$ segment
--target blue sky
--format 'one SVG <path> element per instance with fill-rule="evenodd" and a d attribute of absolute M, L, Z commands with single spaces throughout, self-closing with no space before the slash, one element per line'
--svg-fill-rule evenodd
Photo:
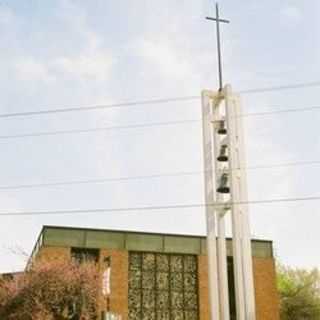
<path fill-rule="evenodd" d="M 199 95 L 203 88 L 217 89 L 214 25 L 203 18 L 213 13 L 212 1 L 171 0 L 157 1 L 58 1 L 0 1 L 0 57 L 1 113 L 84 106 L 167 97 Z M 202 141 L 200 122 L 194 124 L 46 137 L 0 140 L 1 155 L 0 186 L 141 175 L 202 170 Z M 317 18 L 319 3 L 314 0 L 303 3 L 299 1 L 236 1 L 225 0 L 220 2 L 223 17 L 231 19 L 231 24 L 223 27 L 223 46 L 225 78 L 236 91 L 257 88 L 320 80 L 319 47 L 320 23 Z M 0 212 L 102 208 L 195 203 L 203 203 L 203 183 L 201 175 L 195 176 L 86 185 L 16 190 L 0 190 Z M 57 216 L 0 217 L 0 272 L 23 268 L 24 260 L 11 252 L 13 248 L 21 247 L 29 253 L 43 224 L 200 234 L 205 234 L 204 213 L 202 209 L 166 210 L 157 212 L 88 214 Z M 300 113 L 244 118 L 248 166 L 263 165 L 320 159 L 320 146 L 317 131 L 319 120 L 319 112 L 298 112 Z M 319 202 L 302 202 L 250 206 L 253 235 L 258 238 L 272 239 L 279 259 L 285 263 L 306 267 L 320 266 L 320 258 L 314 254 L 317 245 L 320 241 L 318 208 Z M 200 100 L 95 111 L 87 111 L 40 116 L 0 119 L 0 135 L 137 124 L 143 123 L 195 119 L 201 118 Z M 253 200 L 287 197 L 298 197 L 318 195 L 317 177 L 320 172 L 320 166 L 302 166 L 248 171 L 249 198 Z M 259 112 L 319 105 L 318 88 L 304 89 L 242 95 L 244 112 Z"/>

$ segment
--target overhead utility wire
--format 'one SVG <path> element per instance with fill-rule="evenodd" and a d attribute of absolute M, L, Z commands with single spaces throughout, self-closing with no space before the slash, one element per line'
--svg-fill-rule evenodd
<path fill-rule="evenodd" d="M 268 87 L 254 89 L 250 89 L 239 91 L 239 93 L 244 94 L 260 93 L 265 92 L 275 91 L 279 91 L 295 89 L 300 89 L 305 88 L 316 87 L 320 86 L 320 81 L 316 81 L 312 82 L 300 83 L 295 84 L 278 86 Z"/>
<path fill-rule="evenodd" d="M 24 112 L 10 113 L 0 114 L 0 118 L 20 117 L 42 115 L 58 113 L 63 113 L 81 111 L 86 111 L 106 109 L 110 109 L 128 107 L 144 105 L 157 104 L 172 102 L 176 102 L 192 100 L 199 99 L 199 96 L 187 96 L 183 97 L 178 97 L 158 99 L 143 100 L 139 101 L 128 102 L 109 104 L 103 105 L 99 105 L 84 107 L 70 107 L 55 109 L 35 111 L 28 112 Z"/>
<path fill-rule="evenodd" d="M 26 189 L 41 188 L 56 187 L 76 185 L 91 184 L 96 184 L 112 182 L 121 182 L 139 180 L 145 180 L 162 178 L 171 177 L 193 176 L 202 174 L 206 171 L 187 171 L 183 172 L 177 172 L 160 174 L 146 175 L 134 176 L 111 178 L 90 179 L 84 180 L 65 181 L 50 183 L 22 184 L 18 185 L 0 186 L 0 190 L 13 190 Z M 267 169 L 278 168 L 295 166 L 314 165 L 320 165 L 320 161 L 306 161 L 302 162 L 295 162 L 270 165 L 250 166 L 243 169 L 247 170 Z M 230 169 L 233 170 L 240 170 L 238 169 Z"/>
<path fill-rule="evenodd" d="M 136 180 L 143 180 L 161 178 L 167 177 L 188 176 L 194 175 L 201 174 L 201 171 L 194 171 L 190 172 L 179 172 L 173 173 L 157 174 L 149 175 L 133 176 L 113 178 L 109 178 L 93 179 L 73 181 L 68 181 L 52 183 L 46 183 L 32 184 L 5 186 L 0 186 L 0 190 L 22 189 L 35 188 L 48 187 L 65 186 L 72 185 L 91 184 L 95 184 L 111 182 L 120 182 Z"/>
<path fill-rule="evenodd" d="M 124 213 L 128 212 L 145 211 L 154 211 L 168 209 L 179 209 L 198 208 L 210 206 L 211 207 L 227 207 L 233 204 L 235 205 L 254 204 L 262 204 L 281 203 L 294 202 L 311 201 L 315 201 L 320 200 L 320 196 L 316 196 L 312 197 L 288 198 L 271 199 L 263 200 L 244 201 L 224 203 L 206 204 L 177 204 L 173 205 L 151 206 L 133 207 L 111 208 L 85 209 L 63 210 L 41 211 L 34 211 L 0 212 L 0 216 L 25 216 L 48 215 L 56 215 L 75 214 L 92 213 L 120 212 Z"/>
<path fill-rule="evenodd" d="M 194 120 L 190 120 L 170 121 L 165 122 L 151 123 L 145 123 L 133 125 L 115 126 L 84 129 L 64 130 L 56 131 L 40 132 L 24 134 L 6 135 L 0 135 L 0 140 L 10 139 L 14 139 L 32 137 L 49 136 L 69 134 L 77 134 L 94 132 L 109 131 L 129 129 L 134 129 L 154 127 L 175 125 L 184 124 L 188 124 L 197 123 L 201 121 L 198 119 Z"/>
<path fill-rule="evenodd" d="M 145 123 L 133 125 L 103 127 L 83 129 L 63 130 L 43 132 L 39 132 L 23 134 L 5 135 L 0 135 L 0 140 L 15 139 L 25 138 L 32 137 L 51 136 L 60 135 L 77 134 L 97 132 L 108 131 L 145 128 L 165 126 L 200 123 L 203 120 L 199 119 L 189 119 L 191 120 L 186 120 L 170 121 L 154 123 Z M 291 113 L 310 111 L 316 111 L 320 110 L 320 106 L 313 106 L 315 107 L 295 108 L 265 112 L 247 113 L 241 114 L 237 117 L 265 116 L 276 114 Z"/>
<path fill-rule="evenodd" d="M 303 161 L 291 162 L 283 163 L 268 165 L 264 165 L 250 166 L 243 169 L 247 170 L 266 169 L 286 167 L 298 166 L 311 165 L 320 165 L 320 161 L 317 160 L 313 161 Z"/>
<path fill-rule="evenodd" d="M 138 106 L 142 105 L 157 104 L 167 103 L 171 102 L 188 101 L 201 99 L 197 94 L 192 96 L 188 96 L 168 98 L 153 99 L 137 101 L 129 102 L 125 102 L 102 105 L 96 105 L 84 107 L 72 107 L 58 108 L 45 110 L 22 112 L 10 113 L 6 113 L 0 114 L 0 118 L 22 117 L 31 116 L 44 115 L 58 113 L 62 113 L 82 111 L 86 111 L 118 108 Z M 316 87 L 320 86 L 320 81 L 316 81 L 314 82 L 310 82 L 279 86 L 268 87 L 251 89 L 244 90 L 240 90 L 239 93 L 245 94 L 249 94 L 263 92 L 278 91 L 312 87 Z"/>
<path fill-rule="evenodd" d="M 264 116 L 276 114 L 287 113 L 303 112 L 310 111 L 316 111 L 320 110 L 320 106 L 310 106 L 312 107 L 296 108 L 292 108 L 279 110 L 262 112 L 258 112 L 241 114 L 237 117 L 242 117 L 259 116 Z"/>

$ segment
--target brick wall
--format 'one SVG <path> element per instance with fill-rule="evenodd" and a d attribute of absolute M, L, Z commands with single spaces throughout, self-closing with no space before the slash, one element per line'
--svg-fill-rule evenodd
<path fill-rule="evenodd" d="M 60 259 L 63 260 L 70 259 L 70 248 L 64 247 L 55 247 L 51 246 L 53 247 L 42 247 L 37 256 L 37 259 L 43 259 L 47 261 Z"/>
<path fill-rule="evenodd" d="M 276 273 L 274 261 L 273 259 L 255 258 L 253 260 L 254 272 L 255 288 L 256 302 L 257 320 L 279 320 L 279 298 L 276 286 Z"/>
<path fill-rule="evenodd" d="M 198 274 L 199 296 L 199 320 L 209 320 L 209 300 L 208 296 L 209 292 L 208 287 L 208 273 L 207 256 L 203 255 L 199 255 L 198 258 Z"/>
<path fill-rule="evenodd" d="M 122 320 L 128 320 L 128 251 L 110 250 L 101 250 L 100 257 L 100 266 L 102 266 L 103 260 L 106 257 L 110 256 L 111 258 L 112 271 L 111 272 L 111 288 L 110 307 L 110 311 L 122 316 Z M 102 303 L 102 306 L 106 305 Z"/>
<path fill-rule="evenodd" d="M 279 301 L 277 292 L 275 279 L 276 275 L 274 261 L 273 259 L 259 258 L 253 258 L 256 304 L 256 308 L 257 320 L 279 320 Z M 111 286 L 110 311 L 121 315 L 123 320 L 128 320 L 128 251 L 119 250 L 101 249 L 100 254 L 99 269 L 104 270 L 103 258 L 110 256 L 112 265 Z M 207 256 L 203 255 L 198 255 L 198 274 L 199 296 L 199 320 L 210 320 L 209 315 L 208 282 L 208 277 Z M 65 259 L 70 259 L 70 248 L 64 247 L 42 247 L 39 253 L 38 257 L 48 260 Z M 99 305 L 101 309 L 105 309 L 105 301 L 99 296 Z"/>
<path fill-rule="evenodd" d="M 279 320 L 279 300 L 276 285 L 276 275 L 274 261 L 273 259 L 253 258 L 253 259 L 255 290 L 256 300 L 256 314 L 257 320 Z M 199 286 L 199 308 L 200 320 L 210 320 L 209 309 L 208 288 L 207 279 L 208 275 L 207 260 L 207 256 L 201 255 L 198 258 Z"/>

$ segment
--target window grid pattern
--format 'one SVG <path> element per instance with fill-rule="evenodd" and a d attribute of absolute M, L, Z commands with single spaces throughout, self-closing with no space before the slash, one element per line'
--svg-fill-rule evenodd
<path fill-rule="evenodd" d="M 91 262 L 95 262 L 96 264 L 99 260 L 100 251 L 99 249 L 79 248 L 71 248 L 71 255 L 72 259 L 78 263 Z"/>
<path fill-rule="evenodd" d="M 168 254 L 135 252 L 130 252 L 129 257 L 129 320 L 198 320 L 198 281 L 197 258 L 195 255 Z"/>

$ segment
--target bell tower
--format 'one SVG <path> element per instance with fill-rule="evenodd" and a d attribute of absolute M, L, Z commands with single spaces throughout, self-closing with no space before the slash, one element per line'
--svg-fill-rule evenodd
<path fill-rule="evenodd" d="M 220 19 L 218 3 L 215 7 L 216 17 L 206 17 L 207 20 L 215 21 L 216 26 L 219 87 L 218 91 L 202 90 L 202 113 L 205 191 L 207 234 L 207 244 L 209 279 L 209 292 L 211 320 L 230 320 L 229 297 L 229 286 L 228 282 L 225 221 L 226 215 L 231 214 L 232 243 L 236 306 L 237 320 L 255 320 L 255 301 L 250 230 L 248 212 L 247 185 L 245 167 L 244 138 L 243 133 L 241 113 L 240 97 L 232 91 L 231 85 L 223 85 L 220 27 L 220 23 L 229 23 L 228 19 Z"/>
<path fill-rule="evenodd" d="M 240 100 L 238 95 L 233 93 L 230 85 L 227 85 L 217 92 L 205 90 L 202 93 L 203 148 L 204 152 L 205 191 L 207 226 L 207 231 L 210 303 L 211 320 L 229 320 L 229 292 L 228 287 L 226 242 L 225 221 L 226 215 L 231 214 L 233 257 L 236 303 L 237 320 L 255 320 L 255 304 L 251 244 L 248 214 L 247 189 L 245 166 L 244 144 Z"/>

